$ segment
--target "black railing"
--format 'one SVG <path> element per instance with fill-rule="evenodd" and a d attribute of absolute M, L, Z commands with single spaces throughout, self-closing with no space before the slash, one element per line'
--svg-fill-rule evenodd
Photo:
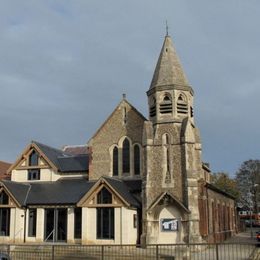
<path fill-rule="evenodd" d="M 0 255 L 13 260 L 17 259 L 35 260 L 33 259 L 42 260 L 49 259 L 53 260 L 74 259 L 100 259 L 104 260 L 109 259 L 122 260 L 131 259 L 144 260 L 149 259 L 160 260 L 178 260 L 182 259 L 191 260 L 242 260 L 246 259 L 255 260 L 260 259 L 260 244 L 252 243 L 218 243 L 216 244 L 172 244 L 148 245 L 144 247 L 133 245 L 60 245 L 56 244 L 46 245 L 0 245 Z"/>

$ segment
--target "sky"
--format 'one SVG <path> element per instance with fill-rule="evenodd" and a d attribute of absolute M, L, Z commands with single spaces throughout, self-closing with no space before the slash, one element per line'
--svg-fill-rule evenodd
<path fill-rule="evenodd" d="M 201 134 L 203 161 L 210 163 L 212 172 L 226 172 L 233 176 L 244 160 L 259 159 L 260 143 L 260 122 L 259 118 L 260 104 L 260 0 L 220 0 L 216 1 L 202 0 L 133 0 L 129 1 L 115 0 L 102 1 L 98 0 L 1 0 L 0 5 L 0 122 L 1 129 L 0 142 L 0 160 L 14 162 L 28 144 L 33 140 L 58 148 L 66 145 L 85 144 L 122 99 L 122 94 L 125 93 L 128 101 L 147 117 L 148 108 L 146 92 L 149 88 L 153 73 L 165 35 L 165 21 L 168 21 L 169 31 L 186 74 L 195 92 L 194 117 Z"/>

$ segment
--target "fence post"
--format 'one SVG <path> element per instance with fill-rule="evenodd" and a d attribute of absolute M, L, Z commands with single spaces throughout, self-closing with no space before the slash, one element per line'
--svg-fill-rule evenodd
<path fill-rule="evenodd" d="M 104 260 L 104 245 L 102 245 L 101 248 L 101 259 Z"/>
<path fill-rule="evenodd" d="M 54 245 L 52 245 L 52 260 L 54 260 Z"/>
<path fill-rule="evenodd" d="M 158 243 L 156 246 L 156 260 L 159 260 L 159 249 L 158 251 L 159 247 L 158 249 Z"/>
<path fill-rule="evenodd" d="M 216 260 L 219 260 L 219 256 L 218 243 L 216 243 Z"/>

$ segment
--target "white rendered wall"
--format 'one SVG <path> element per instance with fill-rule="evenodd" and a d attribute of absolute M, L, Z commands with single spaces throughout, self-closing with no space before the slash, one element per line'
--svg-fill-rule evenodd
<path fill-rule="evenodd" d="M 183 233 L 181 221 L 181 216 L 178 210 L 174 207 L 165 207 L 167 208 L 163 208 L 159 215 L 159 223 L 158 230 L 156 231 L 158 235 L 158 238 L 157 243 L 161 244 L 165 243 L 168 244 L 177 243 L 181 243 L 183 240 Z M 178 220 L 178 230 L 176 231 L 162 231 L 161 228 L 161 222 L 160 224 L 161 219 L 166 219 L 169 218 L 173 218 Z"/>
<path fill-rule="evenodd" d="M 61 178 L 67 177 L 65 178 L 75 177 L 79 177 L 86 176 L 86 174 L 74 173 L 75 174 L 68 174 L 62 175 L 55 172 L 54 170 L 50 169 L 40 169 L 40 180 L 35 180 L 35 182 L 44 181 L 56 181 L 60 178 L 63 177 Z M 33 182 L 33 180 L 28 180 L 28 170 L 13 170 L 11 174 L 11 179 L 12 181 L 23 182 Z"/>

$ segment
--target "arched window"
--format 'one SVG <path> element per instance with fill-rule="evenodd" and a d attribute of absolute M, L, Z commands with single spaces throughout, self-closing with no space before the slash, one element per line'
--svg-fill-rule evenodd
<path fill-rule="evenodd" d="M 125 140 L 123 142 L 122 154 L 123 164 L 123 173 L 129 173 L 130 171 L 130 144 L 128 139 L 126 137 Z"/>
<path fill-rule="evenodd" d="M 161 114 L 165 114 L 172 113 L 172 101 L 169 95 L 165 95 L 162 102 L 160 104 L 160 112 Z"/>
<path fill-rule="evenodd" d="M 39 157 L 38 153 L 33 150 L 29 157 L 29 166 L 36 166 L 38 165 L 38 161 Z"/>
<path fill-rule="evenodd" d="M 177 113 L 182 114 L 187 114 L 188 112 L 188 107 L 187 103 L 186 98 L 185 96 L 181 94 L 182 95 L 179 95 L 177 102 Z"/>
<path fill-rule="evenodd" d="M 118 148 L 116 147 L 114 147 L 113 152 L 113 176 L 118 176 Z"/>
<path fill-rule="evenodd" d="M 140 149 L 138 145 L 135 145 L 134 148 L 134 174 L 136 175 L 140 175 Z"/>

